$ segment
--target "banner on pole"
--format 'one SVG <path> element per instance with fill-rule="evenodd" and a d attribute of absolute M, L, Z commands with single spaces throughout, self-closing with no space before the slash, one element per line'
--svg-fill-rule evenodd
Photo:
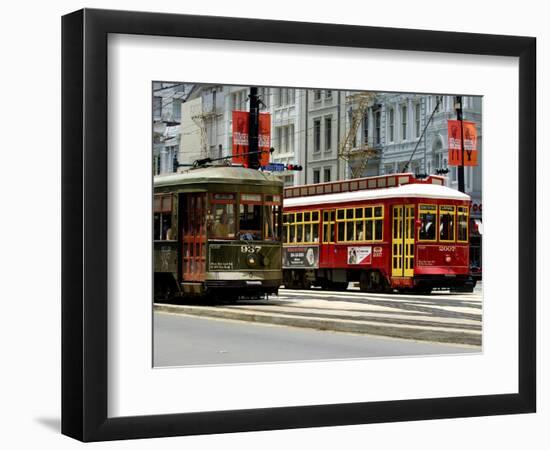
<path fill-rule="evenodd" d="M 268 113 L 260 113 L 259 117 L 258 144 L 258 148 L 261 152 L 258 158 L 260 168 L 269 164 L 270 156 L 270 151 L 271 129 L 271 115 Z"/>
<path fill-rule="evenodd" d="M 249 133 L 249 113 L 246 111 L 232 111 L 232 163 L 239 164 L 248 165 L 248 149 L 249 143 L 248 139 Z"/>
<path fill-rule="evenodd" d="M 462 152 L 461 141 L 461 124 L 459 120 L 448 120 L 448 165 L 454 166 L 458 166 L 462 165 L 462 153 L 464 153 L 464 166 L 477 166 L 477 130 L 474 122 L 467 121 L 463 121 L 464 145 L 464 152 Z"/>
<path fill-rule="evenodd" d="M 236 164 L 241 164 L 248 167 L 249 137 L 249 111 L 232 111 L 233 128 L 232 137 L 232 162 Z M 258 150 L 262 152 L 258 156 L 259 166 L 265 166 L 269 164 L 270 155 L 269 151 L 271 138 L 271 115 L 268 113 L 260 113 L 259 117 L 258 142 Z"/>

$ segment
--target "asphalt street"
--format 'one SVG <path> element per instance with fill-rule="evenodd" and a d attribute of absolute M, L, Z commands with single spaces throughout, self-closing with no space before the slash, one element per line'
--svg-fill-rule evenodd
<path fill-rule="evenodd" d="M 357 358 L 455 354 L 480 352 L 479 348 L 454 345 L 436 344 L 347 333 L 343 333 L 237 321 L 154 312 L 154 367 L 201 365 L 208 365 L 300 361 L 346 359 Z"/>

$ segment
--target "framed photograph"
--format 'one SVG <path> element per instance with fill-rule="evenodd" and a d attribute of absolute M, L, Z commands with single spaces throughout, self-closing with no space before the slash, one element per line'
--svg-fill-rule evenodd
<path fill-rule="evenodd" d="M 536 103 L 536 38 L 310 23 L 83 9 L 62 17 L 62 433 L 83 441 L 93 441 L 387 422 L 535 412 L 536 408 Z"/>

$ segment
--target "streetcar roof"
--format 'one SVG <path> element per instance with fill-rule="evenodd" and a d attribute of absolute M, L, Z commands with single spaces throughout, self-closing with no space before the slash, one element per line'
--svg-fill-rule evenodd
<path fill-rule="evenodd" d="M 288 198 L 284 198 L 284 207 L 291 207 L 310 206 L 322 204 L 345 203 L 366 200 L 376 200 L 396 198 L 412 198 L 410 197 L 441 199 L 446 199 L 466 201 L 470 201 L 470 196 L 459 191 L 445 186 L 414 183 L 416 184 L 408 184 L 396 187 L 375 189 L 367 189 L 358 191 L 316 195 L 311 196 Z"/>
<path fill-rule="evenodd" d="M 190 169 L 180 173 L 165 175 L 154 176 L 154 187 L 165 187 L 183 185 L 212 184 L 210 183 L 229 184 L 243 184 L 262 185 L 282 187 L 283 183 L 279 178 L 268 172 L 264 172 L 243 167 L 221 166 L 212 166 L 194 169 Z"/>

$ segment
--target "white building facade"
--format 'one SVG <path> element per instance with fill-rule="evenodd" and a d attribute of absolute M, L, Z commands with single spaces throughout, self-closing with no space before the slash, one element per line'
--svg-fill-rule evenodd
<path fill-rule="evenodd" d="M 442 169 L 449 169 L 448 178 L 449 187 L 458 188 L 457 167 L 448 167 L 447 120 L 456 118 L 455 97 L 420 94 L 372 93 L 364 115 L 358 119 L 353 110 L 357 108 L 355 92 L 320 89 L 306 89 L 259 87 L 258 92 L 262 104 L 260 111 L 270 113 L 272 118 L 271 145 L 274 149 L 270 162 L 288 164 L 300 164 L 303 168 L 302 172 L 284 171 L 280 175 L 286 186 L 326 182 L 350 178 L 352 172 L 350 165 L 357 164 L 357 160 L 349 162 L 340 153 L 342 144 L 347 138 L 351 148 L 369 148 L 374 150 L 355 176 L 372 176 L 405 171 L 421 174 L 433 174 Z M 179 117 L 174 109 L 171 117 L 166 112 L 167 97 L 179 99 L 170 88 L 158 91 L 166 91 L 161 100 L 163 113 L 155 116 L 155 131 L 160 138 L 155 144 L 155 156 L 160 173 L 173 170 L 169 160 L 176 158 L 180 164 L 190 164 L 199 157 L 221 158 L 230 156 L 232 152 L 232 112 L 236 110 L 248 111 L 250 88 L 245 86 L 193 85 L 192 89 L 183 89 L 186 95 L 180 94 Z M 478 134 L 478 166 L 465 168 L 465 190 L 481 208 L 482 135 L 481 122 L 481 97 L 463 97 L 463 120 L 475 121 Z"/>

